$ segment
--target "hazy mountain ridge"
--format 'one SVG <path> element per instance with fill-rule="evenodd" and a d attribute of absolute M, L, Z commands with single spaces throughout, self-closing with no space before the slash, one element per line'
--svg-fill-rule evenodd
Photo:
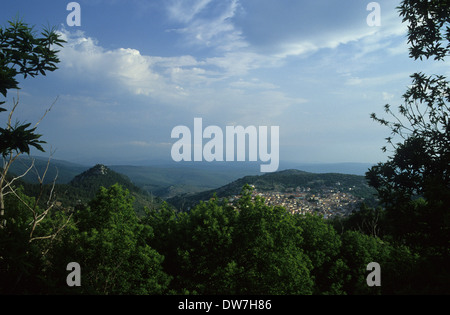
<path fill-rule="evenodd" d="M 147 161 L 148 165 L 144 165 L 144 161 L 141 165 L 105 165 L 110 169 L 125 176 L 136 186 L 152 195 L 164 198 L 171 198 L 179 195 L 197 193 L 217 189 L 243 177 L 251 175 L 263 175 L 259 171 L 259 164 L 250 162 L 240 163 L 205 163 L 200 162 L 196 163 L 155 162 Z M 313 173 L 338 173 L 358 175 L 364 175 L 371 165 L 367 163 L 330 163 L 326 164 L 314 163 L 302 163 L 280 162 L 280 171 L 288 169 L 295 169 Z M 44 183 L 51 183 L 57 174 L 56 184 L 68 184 L 78 175 L 93 167 L 62 160 L 52 159 Z M 31 163 L 30 157 L 24 157 L 14 163 L 10 170 L 10 174 L 23 174 Z M 48 158 L 34 157 L 35 161 L 35 168 L 41 176 L 47 164 Z M 22 179 L 29 183 L 37 183 L 35 171 L 31 171 Z"/>
<path fill-rule="evenodd" d="M 147 166 L 138 166 L 114 165 L 109 167 L 117 172 L 127 175 L 131 181 L 144 190 L 154 195 L 164 198 L 168 198 L 180 194 L 191 192 L 198 192 L 213 189 L 227 184 L 232 181 L 249 174 L 255 174 L 259 173 L 250 169 L 239 168 L 235 169 L 231 168 L 206 168 L 189 166 L 169 165 Z"/>
<path fill-rule="evenodd" d="M 247 168 L 242 164 L 238 166 L 227 164 L 220 164 L 214 167 L 210 164 L 204 164 L 200 163 L 195 165 L 165 164 L 149 166 L 114 165 L 109 167 L 99 163 L 91 168 L 78 164 L 60 160 L 51 160 L 46 182 L 50 182 L 58 172 L 57 189 L 59 197 L 64 204 L 72 206 L 77 202 L 86 203 L 93 198 L 100 187 L 109 187 L 117 183 L 130 191 L 135 198 L 140 212 L 146 207 L 153 207 L 165 200 L 179 210 L 187 210 L 202 200 L 209 200 L 215 193 L 219 197 L 227 197 L 240 194 L 242 187 L 246 184 L 254 185 L 259 191 L 283 191 L 300 187 L 314 190 L 326 187 L 341 188 L 347 191 L 351 190 L 351 194 L 359 198 L 363 198 L 371 202 L 374 190 L 368 186 L 365 177 L 360 175 L 324 172 L 328 170 L 347 169 L 363 169 L 369 165 L 357 163 L 323 164 L 304 164 L 310 169 L 323 170 L 322 174 L 296 169 L 281 170 L 277 172 L 261 174 L 257 169 L 256 165 L 250 163 Z M 35 168 L 41 175 L 47 164 L 47 160 L 38 157 L 35 161 Z M 18 173 L 23 170 L 30 161 L 24 160 L 11 170 Z M 23 179 L 28 182 L 36 183 L 36 175 L 31 172 Z M 69 181 L 67 178 L 78 171 Z"/>
<path fill-rule="evenodd" d="M 50 159 L 50 161 L 47 173 L 44 179 L 44 184 L 52 183 L 56 178 L 56 183 L 61 184 L 67 184 L 76 176 L 90 168 L 89 166 L 78 164 L 63 160 L 54 159 Z M 42 178 L 48 163 L 48 158 L 40 157 L 21 156 L 11 166 L 9 172 L 11 174 L 20 175 L 24 174 L 31 165 L 34 159 L 34 167 L 21 179 L 24 181 L 30 183 L 37 183 L 37 174 Z"/>

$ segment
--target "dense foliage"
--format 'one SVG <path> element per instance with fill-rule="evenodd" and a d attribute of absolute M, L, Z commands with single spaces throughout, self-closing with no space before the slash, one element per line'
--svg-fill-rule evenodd
<path fill-rule="evenodd" d="M 251 187 L 244 187 L 243 197 L 236 207 L 214 200 L 200 204 L 188 213 L 177 212 L 166 205 L 148 212 L 143 218 L 136 215 L 130 193 L 116 184 L 108 188 L 101 188 L 88 206 L 81 206 L 74 211 L 70 223 L 53 239 L 29 243 L 27 227 L 30 212 L 13 198 L 8 198 L 8 207 L 15 207 L 14 217 L 8 218 L 10 225 L 0 231 L 1 247 L 2 256 L 0 272 L 1 293 L 113 294 L 329 294 L 376 294 L 443 293 L 449 278 L 440 269 L 430 268 L 432 263 L 408 247 L 360 232 L 356 226 L 349 226 L 339 231 L 328 221 L 316 216 L 292 215 L 282 208 L 266 206 L 261 199 L 251 200 Z M 69 287 L 66 283 L 66 265 L 77 261 L 81 267 L 82 287 Z M 381 264 L 382 287 L 369 287 L 366 282 L 367 266 L 371 261 Z M 70 213 L 57 212 L 41 229 L 50 229 Z"/>
<path fill-rule="evenodd" d="M 385 106 L 386 113 L 390 115 L 389 119 L 379 117 L 373 113 L 372 118 L 390 129 L 392 135 L 386 139 L 392 150 L 392 154 L 386 162 L 373 167 L 367 174 L 370 184 L 376 189 L 385 210 L 385 219 L 391 238 L 397 242 L 406 244 L 441 268 L 450 263 L 450 96 L 450 84 L 444 75 L 427 75 L 423 73 L 415 73 L 411 75 L 412 83 L 403 96 L 404 103 L 398 107 L 398 115 L 392 110 L 390 105 Z M 410 44 L 410 57 L 419 60 L 432 58 L 438 63 L 444 62 L 450 51 L 450 4 L 448 0 L 410 0 L 401 2 L 400 14 L 408 25 L 408 40 Z"/>
<path fill-rule="evenodd" d="M 16 77 L 22 74 L 25 79 L 28 76 L 34 77 L 38 75 L 44 75 L 57 69 L 56 65 L 59 61 L 57 55 L 58 51 L 54 49 L 55 45 L 62 47 L 63 41 L 53 29 L 46 29 L 41 33 L 41 37 L 36 36 L 34 29 L 21 21 L 15 21 L 9 22 L 9 26 L 5 28 L 0 28 L 0 92 L 5 98 L 9 89 L 19 89 L 18 82 Z M 36 128 L 30 128 L 31 123 L 18 123 L 14 125 L 9 125 L 5 128 L 0 128 L 0 152 L 4 158 L 12 152 L 29 153 L 31 146 L 43 152 L 44 150 L 41 145 L 45 141 L 39 140 L 41 135 L 35 133 Z M 6 101 L 0 101 L 0 112 L 7 111 L 3 107 Z"/>

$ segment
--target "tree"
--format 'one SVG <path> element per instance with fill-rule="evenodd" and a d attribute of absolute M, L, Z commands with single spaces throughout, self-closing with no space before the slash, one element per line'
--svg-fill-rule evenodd
<path fill-rule="evenodd" d="M 43 184 L 49 164 L 42 175 L 37 174 L 40 185 L 38 194 L 32 198 L 28 197 L 21 188 L 16 186 L 21 178 L 33 169 L 34 161 L 22 175 L 11 176 L 8 172 L 13 162 L 17 160 L 21 154 L 29 154 L 32 147 L 43 152 L 41 136 L 36 133 L 37 126 L 49 110 L 45 112 L 42 118 L 33 126 L 29 123 L 13 122 L 13 116 L 19 103 L 18 91 L 17 98 L 13 99 L 12 107 L 6 120 L 6 126 L 0 128 L 0 151 L 2 162 L 0 169 L 0 269 L 2 281 L 1 291 L 7 293 L 19 292 L 24 293 L 39 293 L 45 282 L 44 271 L 48 264 L 47 255 L 60 231 L 67 225 L 69 216 L 63 211 L 50 213 L 55 208 L 54 191 L 54 181 L 48 198 L 44 196 L 44 189 Z M 31 27 L 21 21 L 9 22 L 7 27 L 0 27 L 0 93 L 6 98 L 9 90 L 14 89 L 19 90 L 18 76 L 22 74 L 25 80 L 28 76 L 44 75 L 57 69 L 56 65 L 59 61 L 57 57 L 58 51 L 54 49 L 55 45 L 62 47 L 63 42 L 54 29 L 44 29 L 39 36 Z M 8 110 L 4 106 L 6 101 L 0 99 L 0 114 Z"/>
<path fill-rule="evenodd" d="M 337 220 L 333 223 L 338 228 L 338 223 L 342 224 L 342 228 L 358 231 L 369 236 L 384 238 L 389 232 L 385 229 L 389 228 L 385 221 L 385 210 L 379 206 L 375 208 L 370 207 L 363 202 L 357 212 L 356 210 L 350 215 L 343 220 Z"/>
<path fill-rule="evenodd" d="M 184 292 L 185 287 L 179 284 L 180 282 L 179 275 L 182 274 L 182 268 L 185 268 L 179 264 L 178 246 L 186 241 L 185 233 L 178 223 L 183 220 L 187 213 L 178 213 L 166 203 L 164 201 L 159 208 L 148 209 L 142 220 L 142 223 L 150 228 L 153 232 L 152 234 L 146 234 L 145 243 L 156 250 L 159 253 L 164 256 L 164 260 L 162 264 L 164 272 L 171 276 L 173 279 L 170 284 L 170 290 L 177 293 Z"/>
<path fill-rule="evenodd" d="M 42 271 L 44 267 L 43 251 L 47 250 L 47 245 L 42 242 L 29 243 L 29 224 L 31 220 L 31 213 L 27 207 L 34 205 L 36 200 L 25 195 L 22 188 L 17 188 L 16 193 L 20 200 L 16 196 L 10 195 L 5 196 L 5 204 L 8 208 L 15 210 L 7 212 L 7 218 L 10 223 L 0 230 L 0 294 L 33 294 L 40 293 L 40 289 L 45 284 L 42 280 Z M 46 220 L 47 224 L 50 221 Z"/>
<path fill-rule="evenodd" d="M 390 222 L 395 238 L 430 254 L 449 256 L 450 242 L 450 162 L 450 106 L 450 84 L 443 75 L 427 75 L 423 73 L 416 73 L 412 76 L 412 84 L 403 96 L 404 104 L 398 107 L 399 115 L 392 110 L 390 105 L 385 105 L 385 110 L 393 119 L 379 118 L 376 114 L 372 114 L 372 119 L 391 129 L 391 136 L 387 138 L 388 144 L 392 146 L 392 153 L 387 162 L 379 164 L 370 169 L 367 175 L 369 182 L 378 192 L 379 197 L 386 209 L 386 219 Z M 443 62 L 450 52 L 450 2 L 446 0 L 403 0 L 399 8 L 400 14 L 408 25 L 408 40 L 410 44 L 410 57 L 416 59 L 433 58 L 439 62 Z"/>
<path fill-rule="evenodd" d="M 4 28 L 0 28 L 0 93 L 6 98 L 8 90 L 15 89 L 19 90 L 19 83 L 16 77 L 21 74 L 25 79 L 29 76 L 34 77 L 38 75 L 45 75 L 49 71 L 51 72 L 57 69 L 56 64 L 60 61 L 57 57 L 58 51 L 53 48 L 56 46 L 61 46 L 65 41 L 61 39 L 54 29 L 44 29 L 41 33 L 41 37 L 38 37 L 32 27 L 21 21 L 17 20 L 9 23 L 9 27 Z M 18 104 L 18 99 L 17 99 L 8 117 L 6 128 L 0 128 L 0 154 L 2 155 L 3 165 L 0 176 L 0 228 L 6 224 L 4 217 L 5 213 L 4 196 L 7 189 L 13 189 L 7 182 L 7 173 L 12 163 L 17 159 L 20 154 L 29 154 L 32 147 L 43 152 L 44 150 L 41 145 L 46 142 L 40 140 L 42 135 L 36 133 L 37 124 L 33 127 L 28 123 L 12 123 L 12 116 Z M 3 106 L 7 101 L 0 101 L 0 112 L 8 111 Z"/>
<path fill-rule="evenodd" d="M 343 284 L 345 275 L 348 271 L 346 265 L 339 256 L 342 243 L 340 237 L 331 224 L 326 223 L 322 217 L 308 214 L 306 215 L 295 215 L 296 224 L 301 228 L 301 235 L 303 239 L 301 248 L 311 261 L 311 275 L 314 281 L 314 294 L 343 294 Z"/>
<path fill-rule="evenodd" d="M 238 294 L 272 294 L 276 295 L 309 294 L 313 293 L 313 282 L 310 275 L 311 261 L 302 249 L 303 241 L 301 227 L 297 225 L 293 215 L 281 207 L 273 207 L 265 205 L 264 200 L 257 195 L 252 201 L 252 188 L 246 184 L 243 189 L 237 208 L 239 216 L 234 237 L 234 257 Z"/>
<path fill-rule="evenodd" d="M 63 239 L 52 253 L 53 270 L 51 274 L 55 275 L 55 282 L 61 285 L 55 289 L 60 293 L 61 288 L 68 287 L 61 281 L 66 278 L 62 273 L 69 262 L 78 262 L 82 269 L 82 286 L 71 291 L 66 291 L 84 294 L 100 294 L 104 295 L 117 294 L 131 294 L 135 295 L 162 294 L 167 288 L 170 278 L 162 271 L 162 264 L 164 257 L 148 245 L 145 240 L 153 237 L 153 230 L 140 222 L 133 208 L 133 197 L 130 196 L 129 191 L 116 184 L 107 189 L 102 187 L 87 207 L 80 207 L 74 215 L 75 223 L 66 231 Z"/>
<path fill-rule="evenodd" d="M 348 230 L 341 235 L 342 247 L 341 245 L 340 259 L 344 264 L 345 276 L 341 279 L 345 294 L 416 294 L 422 292 L 422 283 L 417 284 L 417 278 L 421 276 L 422 269 L 417 268 L 418 260 L 418 255 L 411 253 L 408 247 L 402 246 L 396 246 L 378 238 L 363 234 L 361 232 Z M 379 287 L 371 287 L 367 285 L 366 278 L 368 274 L 367 267 L 371 262 L 375 262 L 379 264 L 381 269 L 381 282 Z"/>
<path fill-rule="evenodd" d="M 45 76 L 47 71 L 54 71 L 57 69 L 56 64 L 60 62 L 57 56 L 58 51 L 53 49 L 54 44 L 61 47 L 65 41 L 61 39 L 54 29 L 45 29 L 41 32 L 42 37 L 37 37 L 32 27 L 22 21 L 18 20 L 9 22 L 9 27 L 4 29 L 0 27 L 0 92 L 5 98 L 9 89 L 18 89 L 18 82 L 16 78 L 17 75 L 23 75 L 25 79 L 28 76 L 34 77 L 40 74 Z M 1 101 L 0 105 L 5 103 Z"/>
<path fill-rule="evenodd" d="M 313 283 L 310 276 L 311 262 L 301 248 L 303 239 L 301 229 L 291 214 L 283 208 L 266 206 L 261 198 L 252 199 L 251 189 L 247 184 L 243 190 L 242 195 L 237 205 L 231 205 L 225 200 L 220 201 L 215 197 L 194 207 L 189 213 L 178 213 L 167 207 L 149 212 L 148 217 L 144 222 L 152 227 L 158 237 L 149 240 L 149 244 L 167 257 L 164 263 L 165 271 L 174 278 L 171 284 L 172 291 L 176 293 L 211 294 L 312 294 Z"/>
<path fill-rule="evenodd" d="M 189 212 L 189 215 L 181 216 L 179 218 L 177 231 L 179 235 L 178 239 L 177 250 L 178 277 L 177 280 L 178 290 L 184 288 L 191 292 L 195 292 L 201 294 L 232 294 L 235 290 L 235 282 L 233 278 L 233 237 L 238 214 L 236 210 L 229 206 L 221 204 L 214 199 L 207 202 L 202 202 Z"/>
<path fill-rule="evenodd" d="M 403 22 L 408 22 L 408 41 L 411 45 L 410 50 L 410 56 L 416 59 L 429 58 L 433 57 L 437 60 L 442 60 L 450 53 L 450 31 L 448 27 L 450 20 L 450 0 L 403 0 L 399 8 L 401 17 L 403 17 Z"/>

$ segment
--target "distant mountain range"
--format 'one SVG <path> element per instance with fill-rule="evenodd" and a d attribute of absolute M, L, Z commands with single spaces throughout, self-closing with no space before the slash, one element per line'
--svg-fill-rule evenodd
<path fill-rule="evenodd" d="M 44 184 L 52 183 L 56 179 L 56 183 L 63 184 L 69 183 L 74 177 L 90 168 L 89 166 L 82 165 L 62 160 L 51 159 L 46 175 L 44 179 Z M 34 166 L 22 179 L 27 182 L 32 183 L 37 183 L 38 176 L 42 178 L 47 166 L 48 158 L 22 156 L 11 165 L 10 173 L 18 175 L 24 174 L 31 165 L 34 159 Z"/>
<path fill-rule="evenodd" d="M 259 171 L 259 164 L 247 162 L 237 163 L 229 163 L 225 162 L 219 163 L 189 163 L 162 162 L 151 165 L 107 165 L 108 168 L 126 177 L 136 186 L 154 196 L 165 198 L 170 198 L 181 195 L 203 192 L 219 188 L 246 176 L 255 175 L 262 175 Z M 280 162 L 280 171 L 288 169 L 294 169 L 312 173 L 336 173 L 363 176 L 372 164 L 356 163 L 310 164 Z M 51 183 L 57 174 L 56 184 L 68 184 L 78 175 L 90 169 L 92 166 L 83 165 L 62 160 L 52 159 L 44 183 Z M 47 164 L 47 158 L 35 157 L 35 168 L 26 175 L 23 180 L 30 183 L 37 183 L 36 171 L 42 176 Z M 26 171 L 31 162 L 29 157 L 22 157 L 11 166 L 10 173 L 21 174 Z"/>
<path fill-rule="evenodd" d="M 73 208 L 83 204 L 88 204 L 94 198 L 101 187 L 108 188 L 115 184 L 119 184 L 123 189 L 127 189 L 134 198 L 134 208 L 138 214 L 143 214 L 145 209 L 158 207 L 163 201 L 162 199 L 154 196 L 135 185 L 127 176 L 114 171 L 102 164 L 98 164 L 76 175 L 67 183 L 56 183 L 53 194 L 59 204 L 65 207 Z M 42 196 L 49 196 L 52 188 L 51 182 L 49 177 L 47 184 L 42 187 L 34 181 L 24 181 L 15 183 L 24 186 L 26 194 L 33 197 L 38 196 L 43 188 Z M 67 176 L 73 171 L 63 170 L 63 174 Z M 46 197 L 43 197 L 40 202 L 46 203 Z M 38 167 L 42 161 L 35 163 Z M 65 163 L 61 164 L 57 164 L 67 166 Z"/>
<path fill-rule="evenodd" d="M 370 204 L 374 202 L 375 190 L 367 185 L 366 179 L 362 175 L 371 166 L 367 164 L 348 163 L 344 164 L 304 164 L 302 170 L 296 169 L 290 169 L 264 174 L 259 173 L 259 165 L 246 163 L 240 164 L 220 163 L 216 165 L 200 163 L 196 164 L 164 164 L 149 166 L 139 166 L 119 165 L 107 166 L 100 164 L 90 167 L 59 160 L 51 160 L 44 183 L 51 183 L 57 174 L 57 186 L 55 190 L 60 202 L 66 206 L 75 206 L 80 203 L 86 203 L 91 200 L 101 186 L 108 187 L 116 183 L 129 190 L 135 199 L 135 208 L 138 213 L 143 213 L 145 207 L 154 208 L 161 204 L 164 199 L 177 209 L 183 211 L 189 209 L 203 200 L 208 200 L 215 194 L 219 197 L 227 197 L 240 194 L 242 187 L 246 184 L 254 185 L 259 191 L 285 191 L 298 188 L 307 189 L 313 193 L 325 187 L 348 192 Z M 33 171 L 29 172 L 23 179 L 26 186 L 26 191 L 36 194 L 37 189 L 36 172 L 42 176 L 47 164 L 47 160 L 42 158 L 35 158 Z M 13 164 L 10 173 L 21 174 L 30 166 L 30 159 L 23 158 Z M 358 174 L 343 174 L 338 171 L 346 171 Z M 304 170 L 315 170 L 313 174 Z"/>

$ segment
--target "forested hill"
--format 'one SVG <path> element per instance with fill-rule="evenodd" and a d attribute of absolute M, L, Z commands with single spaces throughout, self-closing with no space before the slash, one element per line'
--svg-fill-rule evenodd
<path fill-rule="evenodd" d="M 334 189 L 347 192 L 355 197 L 364 199 L 367 203 L 372 204 L 375 202 L 375 190 L 369 186 L 365 177 L 363 176 L 333 173 L 317 174 L 291 169 L 262 175 L 250 176 L 246 176 L 219 188 L 198 193 L 192 194 L 186 194 L 174 197 L 166 200 L 180 210 L 185 210 L 193 206 L 203 200 L 208 200 L 215 194 L 220 198 L 228 197 L 239 194 L 245 184 L 254 185 L 255 189 L 262 192 L 274 191 L 283 192 L 294 189 L 306 189 L 311 193 L 318 193 L 323 189 Z"/>
<path fill-rule="evenodd" d="M 131 192 L 141 192 L 140 188 L 133 184 L 128 177 L 122 174 L 113 171 L 109 168 L 101 164 L 97 164 L 97 165 L 74 177 L 69 183 L 70 186 L 83 189 L 87 191 L 92 191 L 94 194 L 101 186 L 108 187 L 117 183 L 125 189 L 127 189 Z"/>
<path fill-rule="evenodd" d="M 227 184 L 210 189 L 198 190 L 199 185 L 203 182 L 198 178 L 193 178 L 195 185 L 182 189 L 174 196 L 166 198 L 167 202 L 179 210 L 187 210 L 203 200 L 209 200 L 216 193 L 218 197 L 230 197 L 234 195 L 238 195 L 245 184 L 254 185 L 259 192 L 268 192 L 272 191 L 285 192 L 291 189 L 306 189 L 312 194 L 320 193 L 324 189 L 331 189 L 348 193 L 358 198 L 364 199 L 367 204 L 374 205 L 375 190 L 368 186 L 364 176 L 336 173 L 317 173 L 301 171 L 296 169 L 291 169 L 260 175 L 251 175 L 242 177 Z M 96 165 L 84 171 L 79 167 L 75 168 L 71 165 L 67 166 L 59 162 L 48 169 L 50 170 L 57 167 L 66 179 L 77 170 L 81 170 L 69 180 L 65 179 L 65 183 L 57 184 L 56 191 L 59 200 L 63 205 L 71 207 L 79 203 L 86 203 L 90 201 L 102 186 L 108 188 L 116 183 L 128 190 L 134 197 L 137 212 L 141 213 L 145 207 L 151 208 L 160 204 L 163 197 L 154 196 L 144 189 L 146 181 L 136 183 L 130 179 L 126 168 L 118 168 L 125 172 L 121 172 L 101 164 Z M 212 178 L 219 176 L 219 173 L 210 173 L 204 169 L 205 176 L 200 177 L 206 181 L 205 186 L 211 186 Z M 179 173 L 179 177 L 194 175 L 185 169 L 181 168 L 171 170 Z M 30 186 L 26 189 L 36 195 L 39 185 L 30 183 L 23 185 Z M 150 178 L 154 175 L 149 168 L 136 168 L 144 172 L 143 176 Z M 41 172 L 44 167 L 44 161 L 36 160 L 37 165 Z M 138 178 L 135 171 L 132 178 Z M 166 181 L 163 185 L 169 185 Z"/>
<path fill-rule="evenodd" d="M 133 183 L 127 176 L 114 171 L 102 164 L 98 164 L 93 167 L 75 176 L 66 184 L 56 184 L 54 191 L 58 202 L 65 207 L 73 207 L 79 204 L 87 204 L 95 197 L 101 187 L 109 188 L 113 185 L 118 184 L 124 189 L 128 190 L 134 199 L 134 205 L 135 209 L 138 214 L 143 214 L 145 208 L 151 208 L 159 206 L 162 202 L 162 199 L 152 196 Z M 32 196 L 36 196 L 39 194 L 40 184 L 26 182 L 21 183 Z M 48 184 L 44 186 L 44 195 L 48 195 L 52 185 Z"/>

